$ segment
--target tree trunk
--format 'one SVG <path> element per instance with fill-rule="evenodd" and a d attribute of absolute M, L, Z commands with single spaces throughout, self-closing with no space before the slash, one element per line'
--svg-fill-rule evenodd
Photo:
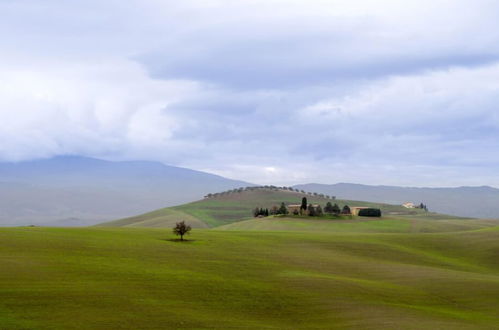
<path fill-rule="evenodd" d="M 183 234 L 181 234 L 181 241 L 183 241 Z"/>

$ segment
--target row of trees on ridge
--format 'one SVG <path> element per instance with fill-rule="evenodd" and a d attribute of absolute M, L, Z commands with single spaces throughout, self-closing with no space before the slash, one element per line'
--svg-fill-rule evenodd
<path fill-rule="evenodd" d="M 247 191 L 265 190 L 276 191 L 285 191 L 296 192 L 309 195 L 310 196 L 314 196 L 334 200 L 336 199 L 336 196 L 325 195 L 325 194 L 314 192 L 307 192 L 303 190 L 296 189 L 292 187 L 279 186 L 269 185 L 263 186 L 252 186 L 236 188 L 221 192 L 207 194 L 204 198 L 215 198 L 232 194 L 237 193 L 241 193 Z"/>

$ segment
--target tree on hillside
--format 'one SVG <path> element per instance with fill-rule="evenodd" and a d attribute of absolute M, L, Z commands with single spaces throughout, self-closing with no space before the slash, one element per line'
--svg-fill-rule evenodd
<path fill-rule="evenodd" d="M 327 214 L 332 214 L 334 210 L 333 211 L 333 206 L 331 202 L 327 202 L 325 207 L 324 208 L 324 212 Z"/>
<path fill-rule="evenodd" d="M 278 211 L 279 214 L 283 214 L 284 215 L 288 214 L 288 211 L 286 206 L 284 202 L 282 202 L 280 207 Z"/>
<path fill-rule="evenodd" d="M 278 208 L 275 204 L 274 206 L 272 206 L 270 213 L 272 215 L 277 215 L 278 213 Z"/>
<path fill-rule="evenodd" d="M 337 206 L 339 205 L 335 203 L 333 206 L 332 211 L 332 213 L 336 215 L 340 214 L 341 210 L 339 206 Z"/>
<path fill-rule="evenodd" d="M 425 210 L 427 213 L 428 211 L 428 209 L 426 205 L 422 203 L 420 203 L 419 208 Z"/>
<path fill-rule="evenodd" d="M 180 221 L 182 222 L 177 222 L 175 227 L 173 229 L 173 233 L 176 235 L 181 237 L 181 241 L 183 241 L 183 236 L 187 234 L 191 231 L 191 227 L 184 222 L 186 221 Z"/>
<path fill-rule="evenodd" d="M 315 212 L 316 212 L 316 216 L 321 216 L 323 215 L 323 211 L 320 205 L 318 205 Z"/>
<path fill-rule="evenodd" d="M 260 209 L 257 207 L 256 207 L 253 212 L 254 217 L 258 217 L 260 214 Z"/>
<path fill-rule="evenodd" d="M 351 211 L 349 206 L 347 205 L 346 204 L 343 208 L 341 213 L 347 215 L 351 214 Z"/>
<path fill-rule="evenodd" d="M 309 204 L 308 209 L 308 215 L 311 216 L 315 216 L 316 214 L 315 208 L 314 208 L 312 204 Z"/>
<path fill-rule="evenodd" d="M 304 211 L 308 210 L 307 209 L 307 199 L 308 198 L 304 197 L 303 196 L 300 209 Z"/>

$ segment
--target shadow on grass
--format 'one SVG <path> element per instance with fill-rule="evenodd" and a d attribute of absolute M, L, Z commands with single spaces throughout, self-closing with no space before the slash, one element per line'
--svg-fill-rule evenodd
<path fill-rule="evenodd" d="M 176 239 L 161 239 L 159 240 L 171 242 L 184 243 L 191 243 L 196 242 L 196 240 L 190 239 L 186 239 L 182 240 L 178 238 Z"/>

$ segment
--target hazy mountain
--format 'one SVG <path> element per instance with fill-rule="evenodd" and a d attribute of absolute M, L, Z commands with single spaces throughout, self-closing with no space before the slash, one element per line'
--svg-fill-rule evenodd
<path fill-rule="evenodd" d="M 401 204 L 405 202 L 422 203 L 426 204 L 431 211 L 453 215 L 468 217 L 489 218 L 499 218 L 499 189 L 486 186 L 476 187 L 436 188 L 422 188 L 387 186 L 373 186 L 357 184 L 339 183 L 330 185 L 324 184 L 307 184 L 294 186 L 294 188 L 301 189 L 308 191 L 322 193 L 335 196 L 342 199 L 354 199 L 393 204 Z"/>
<path fill-rule="evenodd" d="M 227 179 L 219 176 L 183 168 L 167 166 L 157 162 L 134 161 L 116 162 L 73 156 L 64 156 L 49 159 L 12 163 L 0 163 L 0 225 L 52 224 L 57 225 L 87 225 L 118 218 L 143 213 L 152 209 L 181 204 L 202 198 L 206 193 L 221 191 L 238 187 L 252 185 L 245 182 Z"/>

